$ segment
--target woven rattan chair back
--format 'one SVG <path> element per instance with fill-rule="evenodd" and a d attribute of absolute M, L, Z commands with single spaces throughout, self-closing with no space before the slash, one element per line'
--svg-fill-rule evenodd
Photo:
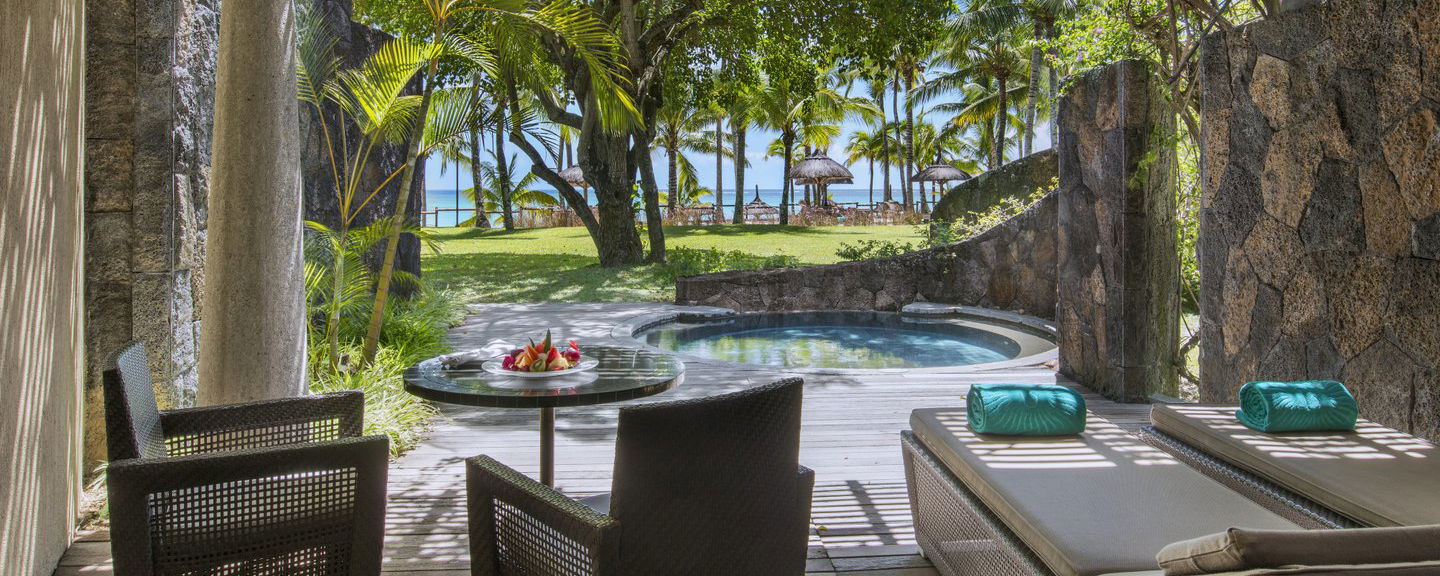
<path fill-rule="evenodd" d="M 727 395 L 621 409 L 617 434 L 616 461 L 610 514 L 623 526 L 622 574 L 660 574 L 719 575 L 775 573 L 777 560 L 794 556 L 794 542 L 774 536 L 778 531 L 803 535 L 809 519 L 795 512 L 799 481 L 797 474 L 803 388 L 801 379 L 789 379 Z"/>
<path fill-rule="evenodd" d="M 158 458 L 166 455 L 159 410 L 155 399 L 146 350 L 143 342 L 136 341 L 129 344 L 117 354 L 103 378 L 108 453 L 111 461 L 133 458 Z"/>

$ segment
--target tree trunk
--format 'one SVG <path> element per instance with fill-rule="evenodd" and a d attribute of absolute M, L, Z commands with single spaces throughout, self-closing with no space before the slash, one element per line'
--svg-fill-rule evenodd
<path fill-rule="evenodd" d="M 888 119 L 882 118 L 880 135 L 882 139 L 882 156 L 881 160 L 883 173 L 883 197 L 885 202 L 889 202 L 893 201 L 893 195 L 890 180 L 890 152 L 888 128 Z M 883 118 L 885 109 L 884 94 L 883 89 L 877 93 L 877 103 Z"/>
<path fill-rule="evenodd" d="M 902 162 L 900 178 L 900 182 L 902 189 L 902 202 L 906 211 L 913 209 L 913 198 L 911 189 L 908 180 L 910 175 L 907 164 L 902 156 Z M 898 73 L 897 71 L 895 80 L 892 84 L 892 110 L 894 114 L 894 126 L 900 127 L 902 118 L 899 111 L 899 84 Z M 903 149 L 903 144 L 900 140 L 898 130 L 897 131 L 897 145 Z"/>
<path fill-rule="evenodd" d="M 1008 121 L 1008 86 L 1007 77 L 1001 75 L 997 80 L 1000 100 L 995 122 L 994 149 L 995 163 L 996 167 L 1004 166 L 1005 161 L 1004 154 L 1006 138 L 1006 132 Z"/>
<path fill-rule="evenodd" d="M 1031 48 L 1031 56 L 1028 93 L 1026 101 L 1026 107 L 1024 113 L 1024 133 L 1022 143 L 1022 157 L 1030 155 L 1033 150 L 1034 131 L 1036 122 L 1038 87 L 1042 60 L 1040 47 L 1036 46 Z M 1042 39 L 1044 34 L 1044 24 L 1037 20 L 1034 32 L 1036 39 Z"/>
<path fill-rule="evenodd" d="M 202 324 L 199 354 L 198 404 L 214 405 L 300 395 L 306 392 L 306 315 L 302 252 L 300 152 L 296 130 L 299 123 L 297 87 L 294 72 L 296 19 L 290 2 L 231 3 L 222 8 L 213 145 L 213 176 L 209 202 L 209 228 L 205 264 L 207 279 L 204 288 L 205 320 Z"/>
<path fill-rule="evenodd" d="M 637 134 L 632 156 L 640 175 L 644 207 L 646 214 L 647 232 L 650 243 L 650 252 L 646 262 L 657 264 L 664 263 L 667 257 L 666 243 L 663 231 L 663 218 L 660 208 L 658 184 L 655 177 L 651 149 L 653 138 L 647 134 Z"/>
<path fill-rule="evenodd" d="M 500 203 L 503 227 L 507 231 L 515 231 L 515 221 L 513 213 L 511 184 L 506 153 L 506 142 L 509 131 L 505 103 L 502 98 L 497 104 L 495 147 L 493 151 L 496 162 L 496 172 L 499 176 L 496 180 L 496 195 Z"/>
<path fill-rule="evenodd" d="M 914 80 L 913 73 L 907 73 L 906 80 L 906 87 L 907 93 L 905 106 L 906 114 L 906 154 L 907 174 L 913 176 L 918 170 L 915 157 L 914 116 L 913 102 L 909 95 L 909 90 L 913 89 Z M 918 200 L 921 205 L 921 210 L 925 211 L 925 204 L 923 184 L 913 181 L 907 181 L 907 192 L 915 189 L 913 193 L 919 196 Z M 917 200 L 912 195 L 912 201 Z"/>
<path fill-rule="evenodd" d="M 733 154 L 735 174 L 735 184 L 733 224 L 744 224 L 744 174 L 746 158 L 746 145 L 745 141 L 747 129 L 743 122 L 738 124 L 732 120 L 732 127 L 734 131 Z"/>
<path fill-rule="evenodd" d="M 666 146 L 668 176 L 667 209 L 673 218 L 678 203 L 678 157 L 679 151 L 675 146 L 668 144 Z"/>
<path fill-rule="evenodd" d="M 1056 48 L 1052 47 L 1049 52 L 1052 65 L 1047 67 L 1049 76 L 1047 91 L 1051 113 L 1049 124 L 1050 125 L 1051 143 L 1052 148 L 1058 145 L 1059 140 L 1058 115 L 1059 100 L 1058 95 L 1058 87 L 1059 83 L 1058 72 L 1053 65 L 1058 57 L 1058 52 Z M 1047 24 L 1047 38 L 1053 39 L 1055 34 L 1054 22 Z"/>
<path fill-rule="evenodd" d="M 597 128 L 583 130 L 578 154 L 587 182 L 593 186 L 598 206 L 598 218 L 594 232 L 600 264 L 606 267 L 623 267 L 643 263 L 644 251 L 637 229 L 632 203 L 634 169 L 630 161 L 630 135 L 607 133 Z M 586 111 L 587 122 L 600 113 L 592 108 Z"/>
<path fill-rule="evenodd" d="M 491 227 L 488 217 L 484 209 L 484 200 L 483 173 L 480 156 L 482 136 L 478 124 L 471 128 L 469 135 L 472 159 L 470 163 L 473 186 L 473 191 L 475 210 L 474 227 L 487 229 Z M 457 220 L 459 216 L 457 212 Z"/>
<path fill-rule="evenodd" d="M 873 157 L 868 160 L 869 182 L 869 202 L 873 209 L 874 202 L 875 190 L 874 181 L 875 183 L 874 172 L 874 165 L 875 163 Z"/>
<path fill-rule="evenodd" d="M 723 215 L 723 208 L 724 204 L 723 197 L 723 136 L 722 119 L 717 117 L 715 123 L 716 167 L 716 185 L 714 193 L 714 206 L 716 211 Z"/>
<path fill-rule="evenodd" d="M 782 135 L 782 144 L 784 148 L 784 153 L 782 191 L 781 204 L 779 210 L 779 224 L 784 225 L 788 225 L 789 221 L 789 204 L 793 189 L 793 181 L 789 178 L 792 162 L 792 154 L 794 138 L 793 134 L 786 133 Z"/>

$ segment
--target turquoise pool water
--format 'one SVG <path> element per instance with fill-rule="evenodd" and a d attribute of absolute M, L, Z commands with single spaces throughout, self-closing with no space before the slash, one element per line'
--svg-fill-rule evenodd
<path fill-rule="evenodd" d="M 868 369 L 916 368 L 961 366 L 1010 360 L 1020 353 L 1021 347 L 1015 340 L 979 326 L 945 322 L 911 320 L 892 313 L 850 312 L 810 312 L 749 315 L 717 322 L 665 325 L 645 332 L 642 337 L 650 345 L 682 354 L 729 362 L 791 368 Z"/>

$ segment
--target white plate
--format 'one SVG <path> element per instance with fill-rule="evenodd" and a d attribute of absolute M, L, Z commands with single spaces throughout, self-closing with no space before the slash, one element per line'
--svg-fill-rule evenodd
<path fill-rule="evenodd" d="M 525 372 L 509 370 L 502 367 L 502 363 L 507 355 L 500 355 L 482 363 L 481 369 L 489 373 L 519 378 L 536 379 L 550 378 L 575 374 L 593 369 L 600 364 L 598 360 L 587 356 L 581 355 L 579 362 L 572 368 L 559 371 L 533 372 Z"/>

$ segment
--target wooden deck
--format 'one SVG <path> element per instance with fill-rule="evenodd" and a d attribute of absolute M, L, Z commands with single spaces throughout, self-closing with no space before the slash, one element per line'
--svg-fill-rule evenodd
<path fill-rule="evenodd" d="M 807 375 L 800 461 L 817 472 L 808 574 L 863 576 L 916 576 L 936 574 L 927 561 L 917 554 L 906 495 L 898 433 L 908 427 L 908 414 L 915 408 L 959 405 L 970 384 L 985 382 L 1069 383 L 1043 365 L 993 372 L 965 374 Z M 530 475 L 538 474 L 538 413 L 531 411 L 447 407 L 425 443 L 391 465 L 385 563 L 387 574 L 414 576 L 444 576 L 469 574 L 463 492 L 463 459 L 483 452 Z M 624 319 L 663 308 L 654 304 L 595 304 L 583 305 L 483 306 L 451 334 L 458 348 L 472 348 L 519 333 L 557 327 L 585 343 L 608 340 L 611 328 Z M 570 495 L 584 495 L 609 490 L 617 405 L 559 410 L 557 419 L 556 486 Z M 684 384 L 649 401 L 710 395 L 773 380 L 779 372 L 737 371 L 726 365 L 690 362 Z M 100 531 L 83 536 L 64 557 L 56 575 L 109 574 L 109 534 Z M 1085 392 L 1089 409 L 1132 431 L 1147 419 L 1148 406 L 1117 404 Z"/>

